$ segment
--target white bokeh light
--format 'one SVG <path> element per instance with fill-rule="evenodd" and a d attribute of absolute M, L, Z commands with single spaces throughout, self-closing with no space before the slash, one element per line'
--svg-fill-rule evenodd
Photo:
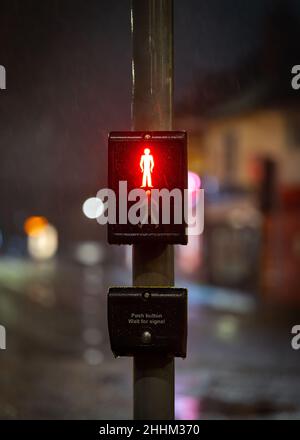
<path fill-rule="evenodd" d="M 102 215 L 104 210 L 104 205 L 102 201 L 97 197 L 92 197 L 88 199 L 83 203 L 82 209 L 85 216 L 91 219 L 95 219 Z"/>
<path fill-rule="evenodd" d="M 28 235 L 27 242 L 28 250 L 29 254 L 33 259 L 38 260 L 46 260 L 53 257 L 57 251 L 58 247 L 58 234 L 56 229 L 53 225 L 49 224 L 43 228 L 39 231 L 33 235 Z"/>

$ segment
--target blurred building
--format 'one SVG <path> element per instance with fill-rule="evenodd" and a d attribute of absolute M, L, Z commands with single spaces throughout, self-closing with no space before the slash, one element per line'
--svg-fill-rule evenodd
<path fill-rule="evenodd" d="M 297 271 L 300 264 L 300 103 L 299 93 L 291 88 L 292 66 L 297 63 L 295 56 L 300 50 L 299 26 L 286 8 L 282 5 L 269 19 L 265 27 L 265 37 L 260 50 L 250 59 L 235 70 L 209 75 L 199 72 L 198 80 L 187 96 L 177 107 L 176 127 L 188 129 L 189 135 L 189 168 L 200 174 L 206 194 L 205 211 L 206 219 L 203 250 L 204 260 L 199 272 L 201 278 L 213 284 L 239 288 L 244 290 L 258 292 L 268 300 L 300 302 L 300 283 Z"/>

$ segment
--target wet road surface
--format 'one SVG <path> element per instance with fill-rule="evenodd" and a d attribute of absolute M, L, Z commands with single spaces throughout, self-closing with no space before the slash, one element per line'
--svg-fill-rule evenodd
<path fill-rule="evenodd" d="M 126 358 L 114 359 L 109 348 L 106 315 L 106 293 L 108 285 L 130 285 L 130 273 L 121 267 L 114 267 L 109 264 L 87 267 L 63 259 L 38 264 L 22 259 L 2 259 L 0 266 L 0 324 L 6 327 L 6 350 L 0 350 L 0 419 L 129 419 L 132 414 L 132 361 Z M 244 294 L 203 287 L 178 280 L 177 285 L 189 288 L 189 332 L 188 359 L 176 361 L 176 415 L 178 419 L 237 418 L 300 418 L 300 350 L 291 349 L 291 327 L 300 323 L 300 314 L 298 310 L 266 307 Z"/>

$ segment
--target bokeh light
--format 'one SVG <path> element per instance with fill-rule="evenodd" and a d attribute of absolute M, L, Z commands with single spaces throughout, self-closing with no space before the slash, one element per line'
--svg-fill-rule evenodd
<path fill-rule="evenodd" d="M 191 171 L 188 171 L 188 190 L 191 192 L 193 192 L 201 188 L 201 180 L 198 174 L 195 173 Z"/>
<path fill-rule="evenodd" d="M 104 205 L 102 201 L 102 200 L 97 197 L 91 197 L 84 202 L 82 208 L 83 212 L 86 217 L 91 219 L 95 219 L 102 215 L 104 211 Z"/>
<path fill-rule="evenodd" d="M 38 229 L 34 228 L 34 233 L 28 234 L 28 252 L 31 257 L 36 260 L 46 260 L 53 257 L 57 251 L 58 247 L 58 234 L 56 228 L 50 224 L 46 224 L 42 229 L 41 227 Z"/>
<path fill-rule="evenodd" d="M 27 235 L 31 236 L 35 236 L 40 234 L 43 229 L 48 225 L 48 222 L 46 218 L 42 216 L 31 216 L 26 219 L 26 220 L 24 224 L 24 229 Z"/>

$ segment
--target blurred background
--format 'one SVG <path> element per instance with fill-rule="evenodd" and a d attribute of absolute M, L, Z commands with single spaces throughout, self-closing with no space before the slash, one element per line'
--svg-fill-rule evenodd
<path fill-rule="evenodd" d="M 61 418 L 99 419 L 130 418 L 132 413 L 131 359 L 114 359 L 109 348 L 106 317 L 106 294 L 108 285 L 131 285 L 131 247 L 106 245 L 106 231 L 93 217 L 99 207 L 94 198 L 99 189 L 107 185 L 107 135 L 109 130 L 130 130 L 131 77 L 130 1 L 35 1 L 2 0 L 0 4 L 0 64 L 6 67 L 7 89 L 0 92 L 0 323 L 6 329 L 6 350 L 0 350 L 0 419 Z M 247 2 L 212 0 L 175 0 L 175 89 L 174 128 L 187 130 L 189 134 L 189 187 L 191 191 L 200 186 L 205 189 L 205 230 L 201 237 L 191 237 L 188 246 L 176 247 L 177 286 L 189 287 L 189 352 L 187 360 L 176 360 L 176 416 L 180 419 L 226 418 L 300 418 L 300 352 L 291 348 L 292 327 L 300 323 L 300 134 L 300 91 L 293 90 L 291 68 L 300 62 L 300 3 L 296 0 L 254 0 Z"/>

